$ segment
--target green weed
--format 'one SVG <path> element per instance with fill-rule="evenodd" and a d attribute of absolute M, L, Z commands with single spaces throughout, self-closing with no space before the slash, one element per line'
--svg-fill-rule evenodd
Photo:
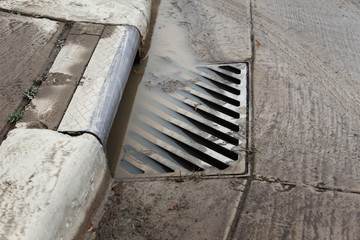
<path fill-rule="evenodd" d="M 24 93 L 24 97 L 29 100 L 33 100 L 31 99 L 35 98 L 36 95 L 38 91 L 38 87 L 32 86 L 32 87 L 25 91 Z"/>
<path fill-rule="evenodd" d="M 22 110 L 21 110 L 17 113 L 13 114 L 9 114 L 8 116 L 8 120 L 10 123 L 14 123 L 18 122 L 22 119 L 24 112 L 23 108 Z"/>

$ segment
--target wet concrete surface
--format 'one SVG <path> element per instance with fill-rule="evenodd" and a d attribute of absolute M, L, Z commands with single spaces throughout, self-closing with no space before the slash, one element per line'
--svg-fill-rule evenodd
<path fill-rule="evenodd" d="M 0 92 L 1 96 L 0 101 L 0 142 L 9 129 L 8 120 L 8 114 L 16 113 L 22 108 L 24 92 L 32 86 L 37 78 L 42 74 L 47 65 L 49 55 L 53 49 L 58 36 L 62 30 L 64 24 L 44 19 L 37 19 L 1 12 L 0 15 L 0 37 L 1 41 L 0 52 Z"/>

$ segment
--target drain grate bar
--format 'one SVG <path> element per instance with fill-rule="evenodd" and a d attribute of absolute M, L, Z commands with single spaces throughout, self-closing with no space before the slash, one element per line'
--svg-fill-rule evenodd
<path fill-rule="evenodd" d="M 116 178 L 121 179 L 182 175 L 194 172 L 202 172 L 207 175 L 230 174 L 246 174 L 246 168 L 245 153 L 241 151 L 246 145 L 247 87 L 247 63 L 234 63 L 232 64 L 208 65 L 199 66 L 179 74 L 176 80 L 172 77 L 164 77 L 164 81 L 143 88 L 143 99 L 134 106 L 137 110 L 131 121 L 124 143 L 125 148 L 122 152 Z M 159 91 L 150 88 L 156 86 Z M 146 78 L 142 83 L 146 85 Z"/>
<path fill-rule="evenodd" d="M 190 132 L 207 141 L 213 142 L 213 143 L 217 145 L 220 144 L 215 141 L 219 138 L 218 137 L 212 134 L 205 131 L 202 131 L 197 124 L 197 127 L 194 127 L 185 122 L 184 120 L 182 121 L 165 113 L 160 111 L 154 107 L 149 105 L 145 105 L 149 110 L 149 111 L 168 122 L 182 129 L 182 131 L 186 131 Z M 238 142 L 235 138 L 236 143 L 234 144 L 226 143 L 222 142 L 221 148 L 225 150 L 230 150 L 239 143 Z"/>
<path fill-rule="evenodd" d="M 212 75 L 209 73 L 203 72 L 197 69 L 193 71 L 201 76 L 214 82 L 222 84 L 230 88 L 234 89 L 234 92 L 237 89 L 239 89 L 238 86 L 240 84 L 240 80 L 235 83 L 231 81 L 227 81 L 227 80 L 220 78 L 222 77 Z"/>
<path fill-rule="evenodd" d="M 178 94 L 175 93 L 170 95 L 182 102 L 194 108 L 195 113 L 196 112 L 200 110 L 206 113 L 210 114 L 215 118 L 219 118 L 226 121 L 231 125 L 236 125 L 232 123 L 237 120 L 237 119 L 227 115 L 215 110 L 204 103 L 204 101 L 195 101 L 179 94 Z"/>
<path fill-rule="evenodd" d="M 202 89 L 206 92 L 204 93 L 212 92 L 216 93 L 231 102 L 237 102 L 235 106 L 238 106 L 238 102 L 237 98 L 238 98 L 240 94 L 240 90 L 238 89 L 230 88 L 229 86 L 222 83 L 216 82 L 205 77 L 201 76 L 200 76 L 195 79 L 190 80 L 191 83 L 197 87 L 197 89 Z M 190 75 L 189 78 L 191 78 Z"/>
<path fill-rule="evenodd" d="M 134 157 L 128 154 L 127 154 L 122 158 L 125 160 L 130 164 L 130 163 L 137 168 L 143 173 L 148 172 L 146 173 L 152 174 L 156 174 L 157 172 L 151 168 L 151 167 Z"/>
<path fill-rule="evenodd" d="M 230 134 L 223 134 L 229 132 L 229 129 L 226 128 L 212 121 L 203 118 L 195 114 L 194 113 L 194 108 L 191 108 L 191 112 L 187 110 L 169 102 L 167 102 L 168 107 L 186 118 L 190 121 L 195 121 L 197 126 L 200 128 L 202 127 L 209 130 L 206 132 L 211 132 L 219 138 L 224 139 L 222 140 L 230 139 L 232 140 L 227 140 L 228 142 L 232 142 L 236 141 L 236 145 L 238 144 L 238 140 L 234 138 L 231 138 Z M 153 97 L 152 95 L 152 99 L 156 99 L 161 102 L 161 99 Z"/>
<path fill-rule="evenodd" d="M 188 93 L 194 96 L 195 97 L 203 99 L 208 101 L 219 106 L 230 110 L 237 113 L 238 116 L 239 114 L 235 111 L 238 111 L 238 107 L 240 106 L 240 102 L 232 99 L 233 100 L 226 99 L 228 100 L 227 102 L 219 98 L 216 98 L 211 96 L 195 90 L 188 87 L 186 87 L 182 89 L 183 91 Z"/>
<path fill-rule="evenodd" d="M 185 173 L 190 171 L 185 168 L 174 163 L 168 160 L 167 158 L 163 157 L 156 152 L 158 151 L 148 151 L 148 149 L 146 146 L 142 145 L 138 142 L 130 138 L 128 144 L 134 148 L 139 150 L 136 151 L 140 151 L 140 153 L 158 163 L 164 165 L 168 167 L 173 171 L 177 169 Z M 139 157 L 140 161 L 144 158 Z M 131 154 L 125 154 L 125 156 L 129 155 Z M 146 169 L 141 169 L 144 170 Z"/>
<path fill-rule="evenodd" d="M 219 95 L 226 100 L 228 100 L 230 104 L 231 104 L 238 107 L 240 104 L 241 103 L 237 100 L 233 100 L 236 99 L 237 99 L 240 94 L 241 93 L 237 94 L 230 93 L 215 87 L 204 82 L 197 82 L 193 84 L 203 89 L 208 92 Z M 230 105 L 229 107 L 231 107 Z"/>
<path fill-rule="evenodd" d="M 186 137 L 168 129 L 163 126 L 152 120 L 146 116 L 142 117 L 151 127 L 166 135 L 183 143 L 184 144 L 200 150 L 205 154 L 206 154 L 213 158 L 218 159 L 220 159 L 217 161 L 225 163 L 233 160 L 237 160 L 237 158 L 235 159 L 228 158 L 228 156 L 224 155 L 222 155 L 218 152 L 216 152 L 209 148 L 203 145 L 198 143 L 191 138 L 187 137 Z"/>
<path fill-rule="evenodd" d="M 138 128 L 137 130 L 136 128 L 136 133 L 141 136 L 147 140 L 164 149 L 174 154 L 188 162 L 192 164 L 201 168 L 207 168 L 211 167 L 211 165 L 207 163 L 206 163 L 194 156 L 190 155 L 186 152 L 179 149 L 180 148 L 175 147 L 171 144 L 168 143 L 170 142 L 165 142 L 155 137 L 151 134 L 143 130 Z"/>

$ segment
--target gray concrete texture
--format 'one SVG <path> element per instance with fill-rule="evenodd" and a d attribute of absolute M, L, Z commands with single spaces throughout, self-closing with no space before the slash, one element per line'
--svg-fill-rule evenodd
<path fill-rule="evenodd" d="M 103 188 L 104 181 L 109 180 L 109 174 L 106 162 L 106 158 L 101 145 L 94 136 L 87 134 L 81 136 L 73 137 L 53 131 L 44 129 L 16 129 L 9 132 L 7 139 L 0 145 L 0 157 L 1 161 L 0 176 L 0 216 L 0 239 L 72 239 L 88 216 L 88 212 L 96 198 L 99 188 Z"/>
<path fill-rule="evenodd" d="M 326 191 L 303 185 L 296 186 L 279 183 L 273 183 L 253 181 L 243 209 L 239 221 L 232 239 L 320 239 L 359 239 L 360 231 L 358 227 L 359 219 L 360 198 L 359 194 L 346 193 L 334 191 Z"/>
<path fill-rule="evenodd" d="M 242 195 L 247 181 L 243 179 L 213 180 L 202 181 L 200 176 L 195 175 L 188 179 L 184 177 L 185 182 L 181 183 L 175 178 L 162 181 L 127 183 L 114 182 L 111 190 L 114 194 L 105 206 L 106 213 L 103 218 L 96 232 L 97 239 L 215 239 L 223 239 L 230 229 L 232 219 L 235 215 L 236 206 Z"/>
<path fill-rule="evenodd" d="M 26 110 L 22 122 L 17 124 L 18 127 L 39 128 L 43 128 L 57 130 L 58 127 L 77 87 L 83 74 L 103 31 L 104 26 L 100 25 L 80 23 L 75 23 L 67 37 L 65 42 L 43 82 L 39 89 L 38 93 L 35 98 L 31 101 L 30 105 Z"/>
<path fill-rule="evenodd" d="M 50 54 L 53 49 L 56 40 L 63 28 L 64 24 L 44 19 L 37 19 L 0 12 L 0 34 L 1 38 L 0 55 L 0 121 L 0 138 L 2 139 L 9 129 L 7 125 L 8 115 L 14 113 L 20 110 L 20 106 L 23 102 L 24 92 L 32 86 L 34 81 L 42 74 L 46 67 L 47 61 Z"/>
<path fill-rule="evenodd" d="M 253 107 L 253 141 L 262 153 L 256 156 L 256 173 L 268 177 L 276 177 L 289 181 L 313 184 L 321 183 L 331 187 L 360 190 L 360 157 L 359 153 L 360 141 L 360 93 L 359 82 L 360 70 L 357 64 L 360 60 L 360 46 L 356 43 L 360 41 L 359 3 L 348 1 L 262 1 L 256 0 L 252 4 L 254 38 L 262 44 L 255 47 L 253 81 L 254 100 Z"/>

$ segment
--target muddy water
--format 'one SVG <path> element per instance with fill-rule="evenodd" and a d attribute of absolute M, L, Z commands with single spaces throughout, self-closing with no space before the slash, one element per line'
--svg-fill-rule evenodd
<path fill-rule="evenodd" d="M 185 28 L 187 23 L 180 15 L 181 7 L 170 1 L 162 1 L 159 6 L 158 13 L 151 42 L 151 45 L 147 55 L 141 63 L 134 65 L 126 87 L 108 140 L 107 153 L 112 174 L 117 174 L 117 167 L 121 165 L 127 169 L 130 173 L 141 173 L 136 169 L 132 169 L 131 166 L 127 166 L 125 161 L 120 161 L 126 152 L 130 152 L 131 148 L 129 144 L 130 138 L 136 138 L 136 129 L 141 128 L 148 128 L 147 119 L 153 119 L 151 112 L 146 109 L 150 106 L 164 107 L 159 104 L 159 99 L 164 99 L 171 101 L 168 94 L 187 85 L 189 80 L 194 74 L 190 71 L 199 61 L 189 46 L 187 35 Z M 166 171 L 163 166 L 149 165 L 160 172 Z M 160 139 L 162 136 L 152 133 Z M 144 141 L 143 145 L 147 145 Z M 157 102 L 153 99 L 158 99 Z"/>

